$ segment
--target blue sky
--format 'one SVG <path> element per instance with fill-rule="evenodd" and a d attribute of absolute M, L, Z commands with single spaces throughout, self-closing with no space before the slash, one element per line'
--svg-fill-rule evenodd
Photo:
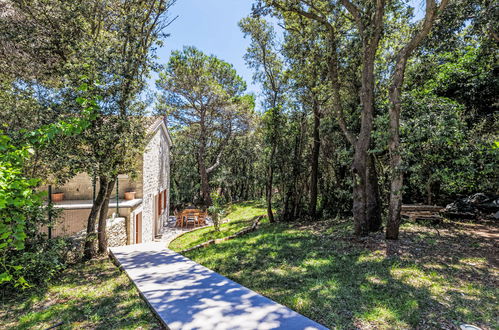
<path fill-rule="evenodd" d="M 159 60 L 160 64 L 166 64 L 172 50 L 178 50 L 186 46 L 194 46 L 207 54 L 212 54 L 233 65 L 238 73 L 248 83 L 248 91 L 258 94 L 259 89 L 257 85 L 252 84 L 252 71 L 247 67 L 243 58 L 249 43 L 248 39 L 244 39 L 238 25 L 239 20 L 251 13 L 252 0 L 178 0 L 176 4 L 172 7 L 170 13 L 171 17 L 179 16 L 166 30 L 172 35 L 165 40 L 165 46 L 158 51 Z M 154 89 L 154 81 L 158 78 L 155 74 L 150 82 L 150 87 Z"/>
<path fill-rule="evenodd" d="M 252 71 L 247 67 L 243 58 L 249 43 L 249 39 L 244 39 L 238 25 L 240 19 L 250 14 L 253 0 L 178 0 L 176 4 L 171 8 L 170 17 L 179 16 L 166 30 L 172 35 L 165 40 L 165 46 L 158 50 L 160 64 L 166 64 L 172 50 L 178 50 L 186 46 L 194 46 L 206 53 L 215 55 L 233 65 L 238 73 L 248 84 L 248 91 L 259 95 L 260 87 L 252 83 Z M 424 15 L 424 5 L 422 0 L 409 0 L 410 5 L 415 6 L 415 15 L 418 20 Z M 150 88 L 154 91 L 157 74 L 154 74 L 149 83 Z"/>

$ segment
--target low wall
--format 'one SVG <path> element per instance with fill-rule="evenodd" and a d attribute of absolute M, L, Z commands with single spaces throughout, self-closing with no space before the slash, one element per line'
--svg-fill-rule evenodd
<path fill-rule="evenodd" d="M 107 226 L 108 246 L 111 247 L 127 245 L 127 237 L 126 222 L 126 218 L 119 217 L 121 218 L 109 219 L 107 221 Z"/>

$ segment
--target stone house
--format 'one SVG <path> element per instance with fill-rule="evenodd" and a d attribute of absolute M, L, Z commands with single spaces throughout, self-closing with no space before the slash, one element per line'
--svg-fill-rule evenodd
<path fill-rule="evenodd" d="M 107 228 L 110 246 L 115 246 L 153 241 L 161 232 L 162 225 L 167 219 L 169 215 L 170 169 L 170 152 L 172 145 L 172 141 L 168 131 L 165 117 L 148 117 L 147 120 L 152 122 L 148 130 L 149 134 L 148 141 L 137 170 L 137 175 L 134 179 L 126 175 L 119 175 L 109 203 L 109 216 Z M 60 209 L 61 213 L 52 229 L 52 236 L 79 236 L 86 233 L 87 219 L 91 209 L 94 195 L 98 188 L 98 181 L 96 184 L 87 173 L 80 173 L 57 190 L 64 194 L 64 199 L 54 203 L 54 207 Z M 133 199 L 125 199 L 125 192 L 135 192 Z"/>

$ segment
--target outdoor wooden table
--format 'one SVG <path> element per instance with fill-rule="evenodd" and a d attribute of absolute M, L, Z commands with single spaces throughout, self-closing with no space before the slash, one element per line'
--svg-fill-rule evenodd
<path fill-rule="evenodd" d="M 180 227 L 182 228 L 188 224 L 189 220 L 189 219 L 193 219 L 193 227 L 200 226 L 201 224 L 205 224 L 206 212 L 203 211 L 198 209 L 184 209 L 184 210 L 180 212 L 176 215 L 177 217 L 177 223 L 180 222 Z"/>

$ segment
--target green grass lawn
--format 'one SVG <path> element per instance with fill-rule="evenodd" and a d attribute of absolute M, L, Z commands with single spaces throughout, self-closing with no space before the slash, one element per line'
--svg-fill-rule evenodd
<path fill-rule="evenodd" d="M 0 306 L 0 329 L 45 329 L 60 324 L 56 329 L 163 329 L 146 304 L 139 296 L 138 292 L 125 274 L 120 272 L 108 259 L 100 259 L 84 264 L 80 264 L 68 269 L 61 274 L 60 279 L 56 281 L 47 288 L 30 295 L 8 299 L 4 298 Z"/>
<path fill-rule="evenodd" d="M 452 223 L 438 229 L 412 224 L 403 225 L 400 241 L 386 243 L 381 233 L 362 240 L 351 237 L 351 222 L 330 220 L 309 224 L 275 224 L 263 223 L 258 231 L 239 238 L 187 253 L 186 256 L 230 278 L 331 328 L 442 328 L 453 329 L 461 323 L 470 323 L 486 328 L 498 328 L 498 287 L 497 248 L 494 244 L 495 239 L 488 236 L 493 228 L 486 224 L 480 227 L 467 223 Z M 206 237 L 194 234 L 175 244 L 177 250 L 202 242 Z M 486 233 L 482 236 L 477 228 L 482 228 Z"/>
<path fill-rule="evenodd" d="M 213 226 L 198 229 L 187 233 L 176 239 L 170 243 L 169 248 L 175 251 L 183 250 L 205 242 L 209 240 L 229 236 L 253 224 L 254 217 L 266 214 L 266 209 L 261 202 L 250 201 L 231 205 L 227 209 L 227 214 L 224 220 L 229 220 L 229 222 L 225 223 L 220 226 L 220 232 L 215 231 Z"/>

